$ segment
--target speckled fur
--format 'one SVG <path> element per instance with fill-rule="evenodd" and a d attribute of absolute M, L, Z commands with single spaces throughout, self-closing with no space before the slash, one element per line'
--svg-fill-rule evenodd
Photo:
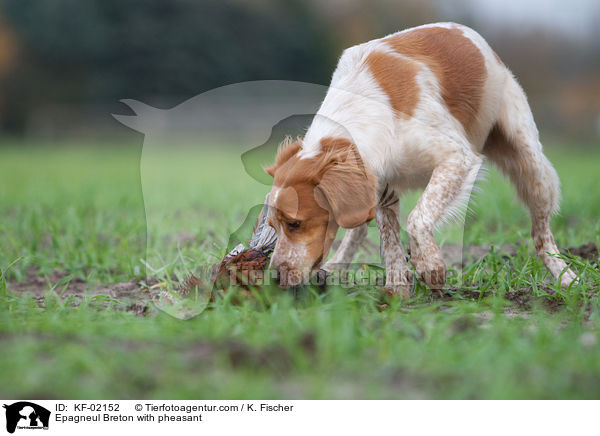
<path fill-rule="evenodd" d="M 411 297 L 413 280 L 413 275 L 407 260 L 406 254 L 400 238 L 400 230 L 398 218 L 399 199 L 395 191 L 386 186 L 381 195 L 379 203 L 376 210 L 376 220 L 381 240 L 381 254 L 385 265 L 386 273 L 385 291 L 389 296 L 399 295 L 403 298 Z"/>
<path fill-rule="evenodd" d="M 445 284 L 446 267 L 434 238 L 434 229 L 441 223 L 465 207 L 485 156 L 494 162 L 512 181 L 520 198 L 531 210 L 532 234 L 536 251 L 553 275 L 566 287 L 578 279 L 561 258 L 548 224 L 551 214 L 558 210 L 560 193 L 558 175 L 543 153 L 535 123 L 525 95 L 515 78 L 481 36 L 470 28 L 453 23 L 436 23 L 407 30 L 347 49 L 341 57 L 324 101 L 301 143 L 293 152 L 298 166 L 309 166 L 323 155 L 322 138 L 338 141 L 344 139 L 355 146 L 360 158 L 377 183 L 366 188 L 385 194 L 374 211 L 381 238 L 382 254 L 387 271 L 386 288 L 389 293 L 408 297 L 412 280 L 404 249 L 400 241 L 396 202 L 386 201 L 391 193 L 394 200 L 408 190 L 424 188 L 424 192 L 408 218 L 407 229 L 410 238 L 411 262 L 420 278 L 431 288 L 439 288 Z M 347 264 L 364 236 L 362 226 L 348 232 L 333 260 Z M 338 195 L 347 202 L 349 197 L 338 186 L 327 195 L 332 202 Z M 278 259 L 286 256 L 276 250 L 274 254 Z M 364 224 L 355 220 L 351 228 Z M 395 76 L 401 84 L 392 83 Z M 302 241 L 296 241 L 294 245 L 302 246 Z M 362 204 L 357 210 L 367 210 Z"/>

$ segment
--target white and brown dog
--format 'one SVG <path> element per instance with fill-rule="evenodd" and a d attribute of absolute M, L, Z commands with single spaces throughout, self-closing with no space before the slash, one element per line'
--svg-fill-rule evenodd
<path fill-rule="evenodd" d="M 278 237 L 270 266 L 279 269 L 281 285 L 290 286 L 305 282 L 326 257 L 339 226 L 349 229 L 330 264 L 347 264 L 367 232 L 366 223 L 376 217 L 386 271 L 386 288 L 391 294 L 409 295 L 413 277 L 400 238 L 398 216 L 398 196 L 410 189 L 424 188 L 424 192 L 408 218 L 407 229 L 410 239 L 410 262 L 429 287 L 438 288 L 445 283 L 446 267 L 434 238 L 434 229 L 438 223 L 467 202 L 484 156 L 493 161 L 512 181 L 521 199 L 530 209 L 535 249 L 553 275 L 565 286 L 578 279 L 561 258 L 549 226 L 550 215 L 559 207 L 559 179 L 554 169 L 543 153 L 535 123 L 526 96 L 512 74 L 482 37 L 470 28 L 452 23 L 438 23 L 409 29 L 347 49 L 341 57 L 324 101 L 303 139 L 286 141 L 279 149 L 274 165 L 265 170 L 275 179 L 269 198 L 269 223 L 276 231 Z"/>

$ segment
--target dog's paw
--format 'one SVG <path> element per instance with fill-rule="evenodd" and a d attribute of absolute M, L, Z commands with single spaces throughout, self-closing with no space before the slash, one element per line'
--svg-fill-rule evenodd
<path fill-rule="evenodd" d="M 440 253 L 432 253 L 427 256 L 421 256 L 410 259 L 413 264 L 422 281 L 424 281 L 430 289 L 440 289 L 444 286 L 446 279 L 447 267 Z"/>
<path fill-rule="evenodd" d="M 384 296 L 392 298 L 399 297 L 403 299 L 407 299 L 414 296 L 413 276 L 413 272 L 407 268 L 408 269 L 390 271 L 386 272 L 386 283 L 384 287 Z"/>
<path fill-rule="evenodd" d="M 386 285 L 383 289 L 383 293 L 385 297 L 390 298 L 397 298 L 406 299 L 410 298 L 414 296 L 412 284 L 407 284 L 405 285 Z"/>
<path fill-rule="evenodd" d="M 566 288 L 567 288 L 572 285 L 576 285 L 579 284 L 579 279 L 576 275 L 571 269 L 567 269 L 562 275 L 561 280 L 561 287 Z"/>

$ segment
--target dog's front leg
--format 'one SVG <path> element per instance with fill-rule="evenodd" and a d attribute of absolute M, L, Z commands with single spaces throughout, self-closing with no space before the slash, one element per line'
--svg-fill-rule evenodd
<path fill-rule="evenodd" d="M 387 186 L 382 195 L 379 203 L 376 209 L 376 219 L 381 241 L 381 252 L 386 271 L 385 291 L 390 296 L 400 296 L 403 298 L 410 298 L 412 291 L 413 279 L 412 272 L 406 258 L 405 250 L 400 239 L 400 228 L 398 218 L 399 199 L 393 191 L 388 192 Z"/>
<path fill-rule="evenodd" d="M 460 208 L 468 199 L 473 182 L 481 164 L 481 159 L 471 154 L 461 151 L 457 151 L 448 155 L 444 161 L 434 169 L 428 184 L 413 211 L 409 214 L 407 228 L 410 240 L 411 255 L 410 260 L 422 280 L 427 284 L 430 289 L 441 289 L 445 283 L 447 270 L 439 247 L 434 240 L 434 230 L 436 225 L 449 211 L 451 207 Z"/>

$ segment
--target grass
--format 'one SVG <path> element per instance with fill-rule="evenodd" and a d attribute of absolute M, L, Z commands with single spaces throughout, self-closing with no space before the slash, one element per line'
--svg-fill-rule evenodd
<path fill-rule="evenodd" d="M 74 141 L 64 144 L 13 144 L 0 149 L 0 345 L 0 395 L 4 398 L 422 398 L 600 398 L 600 316 L 597 292 L 600 275 L 597 262 L 567 257 L 582 278 L 582 284 L 563 291 L 555 285 L 532 249 L 527 212 L 516 200 L 508 183 L 492 169 L 473 205 L 464 229 L 452 225 L 438 235 L 440 241 L 517 246 L 516 255 L 508 256 L 499 248 L 460 271 L 452 268 L 444 299 L 419 285 L 416 298 L 406 302 L 389 301 L 384 305 L 377 288 L 364 286 L 351 289 L 331 288 L 324 295 L 308 291 L 299 296 L 271 289 L 236 306 L 230 297 L 217 300 L 198 316 L 184 322 L 153 308 L 142 317 L 124 309 L 114 297 L 93 291 L 116 282 L 143 281 L 147 275 L 180 276 L 201 265 L 213 264 L 225 253 L 230 236 L 245 220 L 250 209 L 260 203 L 269 188 L 245 175 L 238 151 L 230 147 L 206 147 L 199 153 L 191 149 L 141 154 L 141 144 L 79 144 Z M 600 151 L 571 144 L 547 149 L 563 183 L 562 210 L 551 222 L 558 245 L 564 248 L 600 241 L 600 187 L 597 174 Z M 47 283 L 40 299 L 12 289 L 33 273 Z M 65 291 L 76 280 L 89 290 L 86 297 L 76 300 Z M 416 193 L 404 201 L 406 213 L 417 198 Z M 363 250 L 362 262 L 378 260 Z M 377 233 L 371 228 L 370 237 L 377 243 Z M 487 292 L 462 292 L 463 288 Z"/>

